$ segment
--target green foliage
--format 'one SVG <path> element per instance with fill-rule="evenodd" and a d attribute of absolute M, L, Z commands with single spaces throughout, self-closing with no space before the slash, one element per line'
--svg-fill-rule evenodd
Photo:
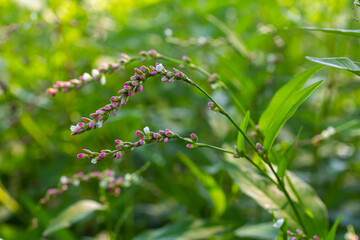
<path fill-rule="evenodd" d="M 341 69 L 346 70 L 353 73 L 357 75 L 360 75 L 360 63 L 356 62 L 353 62 L 353 61 L 349 59 L 344 57 L 336 58 L 323 58 L 309 57 L 305 57 L 309 60 L 313 62 L 318 63 L 323 65 Z"/>
<path fill-rule="evenodd" d="M 242 135 L 239 131 L 237 139 L 237 146 L 240 153 L 243 152 L 245 153 L 245 140 L 243 134 Z M 250 115 L 250 113 L 248 110 L 242 121 L 240 127 L 243 132 L 246 133 L 248 123 Z"/>
<path fill-rule="evenodd" d="M 161 63 L 168 69 L 178 68 L 193 80 L 222 106 L 254 143 L 264 143 L 266 156 L 290 194 L 310 234 L 318 235 L 323 239 L 342 238 L 350 225 L 359 230 L 360 201 L 359 128 L 360 109 L 359 56 L 358 47 L 359 25 L 351 17 L 352 1 L 293 1 L 289 0 L 247 1 L 163 1 L 155 0 L 133 1 L 101 1 L 97 0 L 35 1 L 4 1 L 0 3 L 1 22 L 0 35 L 0 239 L 39 239 L 51 227 L 50 239 L 202 239 L 236 239 L 260 237 L 284 239 L 285 226 L 292 232 L 302 227 L 282 191 L 276 186 L 277 180 L 267 165 L 225 116 L 206 109 L 207 100 L 198 89 L 179 82 L 166 84 L 155 78 L 145 83 L 143 92 L 137 94 L 99 129 L 76 136 L 70 136 L 70 126 L 106 104 L 134 73 L 133 68 Z M 80 159 L 75 156 L 84 148 L 96 151 L 114 149 L 114 139 L 120 139 L 132 142 L 138 140 L 134 130 L 142 130 L 146 125 L 155 130 L 169 128 L 181 136 L 195 132 L 200 141 L 227 150 L 226 158 L 216 150 L 203 147 L 187 149 L 183 141 L 150 144 L 133 150 L 119 159 L 104 159 L 94 166 L 87 158 Z M 74 79 L 106 63 L 116 63 L 122 52 L 138 58 L 138 51 L 154 49 L 173 59 L 149 59 L 144 62 L 134 61 L 121 70 L 107 76 L 105 86 L 95 80 L 78 90 L 59 93 L 51 99 L 44 91 L 58 81 Z M 55 196 L 45 205 L 38 203 L 50 188 L 61 188 L 60 177 L 111 169 L 120 177 L 135 172 L 148 162 L 152 164 L 146 171 L 140 172 L 137 186 L 122 187 L 118 197 L 113 196 L 99 181 L 84 181 Z M 58 220 L 66 211 L 85 199 L 99 200 L 99 210 L 86 210 L 77 216 L 81 207 L 69 212 L 73 218 Z M 272 228 L 272 210 L 275 215 L 288 218 L 277 237 L 278 229 Z M 242 158 L 232 158 L 235 144 L 257 165 L 259 170 Z M 217 72 L 220 81 L 209 83 L 208 77 Z M 318 69 L 315 64 L 331 66 L 311 77 Z M 179 65 L 184 54 L 191 59 L 190 64 Z M 270 181 L 260 170 L 266 170 L 274 182 Z M 345 216 L 334 225 L 334 216 Z M 328 220 L 334 227 L 328 233 Z M 246 230 L 255 233 L 245 237 Z M 268 201 L 276 210 L 268 209 Z M 261 134 L 255 129 L 258 121 Z M 193 63 L 203 69 L 191 68 Z M 354 9 L 354 16 L 358 16 L 358 8 Z"/>
<path fill-rule="evenodd" d="M 305 84 L 310 77 L 321 68 L 319 67 L 315 67 L 299 74 L 280 89 L 276 93 L 270 102 L 268 106 L 261 116 L 259 122 L 259 127 L 264 136 L 264 148 L 268 151 L 270 151 L 275 139 L 279 132 L 282 127 L 286 122 L 295 112 L 300 105 L 322 82 L 322 81 L 317 82 L 312 84 L 306 88 L 302 89 Z"/>

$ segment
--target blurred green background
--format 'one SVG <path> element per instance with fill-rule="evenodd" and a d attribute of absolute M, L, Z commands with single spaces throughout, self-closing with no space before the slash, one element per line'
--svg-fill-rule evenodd
<path fill-rule="evenodd" d="M 70 176 L 79 171 L 86 172 L 110 168 L 120 175 L 135 171 L 147 161 L 153 164 L 144 172 L 141 184 L 124 189 L 118 198 L 112 198 L 111 222 L 123 219 L 117 239 L 131 239 L 144 231 L 185 219 L 213 219 L 213 207 L 208 192 L 177 153 L 182 152 L 201 169 L 213 176 L 226 194 L 227 207 L 223 215 L 214 219 L 220 224 L 240 227 L 245 224 L 271 221 L 271 215 L 237 189 L 222 168 L 221 155 L 211 150 L 202 149 L 188 150 L 183 143 L 175 142 L 146 146 L 128 154 L 120 161 L 108 160 L 95 165 L 84 159 L 77 159 L 76 155 L 83 148 L 95 150 L 114 148 L 114 139 L 132 141 L 136 139 L 135 131 L 147 126 L 155 130 L 168 128 L 184 136 L 196 131 L 201 142 L 206 142 L 219 146 L 233 146 L 236 142 L 237 131 L 223 118 L 207 109 L 207 100 L 198 92 L 181 83 L 161 84 L 160 80 L 148 81 L 142 94 L 137 94 L 116 116 L 105 123 L 102 129 L 71 137 L 69 127 L 98 108 L 104 106 L 141 63 L 130 64 L 125 70 L 107 77 L 107 84 L 92 83 L 79 90 L 59 94 L 54 98 L 49 98 L 44 91 L 57 81 L 67 81 L 100 66 L 104 62 L 115 62 L 122 52 L 135 56 L 140 50 L 155 49 L 161 53 L 180 59 L 182 55 L 187 55 L 196 63 L 209 71 L 218 73 L 256 121 L 277 89 L 301 71 L 315 65 L 304 56 L 327 57 L 345 56 L 359 61 L 359 38 L 294 29 L 301 26 L 359 29 L 360 25 L 351 18 L 352 1 L 271 0 L 263 1 L 213 1 L 97 0 L 28 0 L 0 1 L 1 28 L 0 36 L 0 237 L 7 239 L 23 239 L 29 235 L 34 215 L 38 218 L 38 227 L 31 231 L 34 239 L 38 239 L 50 220 L 66 207 L 81 199 L 98 199 L 97 183 L 82 184 L 53 199 L 48 205 L 40 210 L 35 207 L 48 188 L 56 186 L 61 176 Z M 291 162 L 290 169 L 314 187 L 328 208 L 330 223 L 340 215 L 344 215 L 338 235 L 341 240 L 349 223 L 360 231 L 360 132 L 359 128 L 351 128 L 316 146 L 307 145 L 298 149 Z M 337 126 L 360 117 L 360 80 L 352 74 L 334 69 L 326 68 L 316 75 L 316 79 L 325 79 L 324 83 L 285 126 L 280 134 L 276 148 L 280 149 L 295 138 L 302 125 L 301 140 L 310 139 L 329 126 Z M 49 239 L 106 239 L 106 215 L 94 214 L 89 218 L 55 234 Z M 249 56 L 244 56 L 226 43 L 218 45 L 203 44 L 204 39 L 219 39 L 227 36 L 207 18 L 210 13 L 231 29 L 246 48 Z M 225 91 L 211 89 L 205 77 L 192 70 L 183 71 L 218 98 L 239 122 L 242 117 Z M 172 43 L 173 38 L 185 40 L 192 38 L 193 44 L 183 46 Z M 230 235 L 212 239 L 236 239 Z M 176 67 L 173 63 L 163 62 L 165 67 Z M 165 36 L 165 29 L 171 29 L 172 36 Z"/>

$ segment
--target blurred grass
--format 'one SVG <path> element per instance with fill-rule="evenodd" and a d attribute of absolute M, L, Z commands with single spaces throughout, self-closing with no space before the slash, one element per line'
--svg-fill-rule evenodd
<path fill-rule="evenodd" d="M 107 103 L 139 64 L 133 64 L 123 71 L 108 78 L 105 86 L 95 83 L 76 91 L 61 93 L 51 100 L 46 96 L 45 89 L 57 81 L 63 81 L 75 78 L 106 61 L 114 62 L 121 53 L 136 54 L 141 50 L 155 49 L 175 58 L 187 55 L 195 62 L 208 70 L 219 74 L 256 122 L 276 90 L 299 72 L 314 65 L 304 56 L 327 57 L 346 57 L 359 62 L 358 38 L 295 29 L 300 26 L 359 29 L 359 24 L 351 19 L 351 1 L 270 0 L 266 1 L 188 1 L 127 1 L 123 0 L 9 1 L 0 1 L 1 24 L 0 37 L 0 178 L 5 187 L 1 203 L 14 211 L 19 208 L 14 200 L 20 204 L 22 219 L 12 213 L 1 215 L 0 236 L 6 239 L 17 239 L 19 232 L 27 232 L 35 212 L 24 206 L 35 205 L 48 189 L 56 185 L 61 175 L 71 175 L 75 172 L 111 168 L 119 173 L 132 172 L 148 160 L 154 164 L 143 174 L 147 183 L 124 201 L 126 194 L 124 190 L 118 200 L 113 199 L 114 211 L 111 220 L 115 222 L 121 217 L 125 219 L 119 230 L 122 239 L 131 239 L 140 232 L 187 218 L 210 218 L 212 213 L 208 192 L 174 152 L 181 151 L 191 159 L 201 171 L 212 175 L 225 192 L 228 202 L 222 220 L 240 225 L 270 221 L 271 216 L 256 205 L 254 201 L 232 189 L 232 182 L 223 169 L 221 155 L 209 150 L 188 150 L 180 143 L 174 142 L 144 147 L 127 155 L 120 161 L 104 161 L 95 166 L 82 159 L 75 159 L 82 148 L 98 150 L 114 147 L 114 139 L 133 140 L 135 130 L 148 126 L 152 129 L 170 129 L 184 136 L 195 131 L 201 140 L 216 145 L 227 144 L 231 146 L 236 143 L 236 132 L 219 117 L 206 109 L 206 100 L 197 92 L 182 84 L 165 85 L 156 80 L 146 83 L 144 93 L 135 96 L 117 117 L 106 123 L 102 129 L 73 137 L 68 134 L 70 125 Z M 305 146 L 298 151 L 290 162 L 290 168 L 314 187 L 328 207 L 332 223 L 341 214 L 345 215 L 339 226 L 343 234 L 347 224 L 353 224 L 357 231 L 360 227 L 359 217 L 360 213 L 360 194 L 359 127 L 338 134 L 317 147 Z M 332 69 L 323 69 L 316 78 L 325 80 L 324 86 L 302 106 L 281 132 L 275 148 L 280 150 L 294 138 L 302 125 L 303 129 L 300 139 L 307 139 L 319 134 L 330 125 L 337 126 L 352 119 L 360 119 L 359 79 L 352 74 Z M 174 37 L 182 39 L 192 38 L 201 43 L 201 37 L 219 38 L 227 35 L 206 19 L 210 14 L 216 17 L 230 29 L 247 50 L 248 58 L 238 54 L 231 46 L 225 44 L 214 47 L 207 45 L 182 47 L 167 42 L 164 30 L 170 28 Z M 45 210 L 49 218 L 40 219 L 38 231 L 34 235 L 35 240 L 51 218 L 71 203 L 85 198 L 97 199 L 97 187 L 89 183 L 54 200 Z M 91 221 L 70 227 L 72 237 L 95 236 L 106 229 L 106 219 L 97 215 L 95 230 L 91 230 Z M 233 105 L 226 92 L 215 89 L 214 93 L 240 122 L 242 117 Z M 185 73 L 197 80 L 206 90 L 212 91 L 205 78 L 196 72 L 186 69 Z M 67 233 L 58 233 L 56 239 L 66 239 Z M 126 217 L 120 214 L 125 210 L 130 214 Z M 161 209 L 167 203 L 170 209 Z"/>

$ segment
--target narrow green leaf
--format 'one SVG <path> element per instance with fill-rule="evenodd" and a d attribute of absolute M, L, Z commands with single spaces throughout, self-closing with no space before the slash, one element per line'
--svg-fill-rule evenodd
<path fill-rule="evenodd" d="M 323 81 L 316 82 L 302 90 L 302 88 L 310 77 L 322 67 L 318 66 L 301 73 L 294 78 L 277 91 L 270 103 L 266 109 L 261 116 L 259 121 L 259 125 L 260 129 L 264 136 L 264 148 L 269 151 L 271 148 L 275 139 L 279 132 L 282 127 L 286 122 L 295 112 L 300 105 Z"/>
<path fill-rule="evenodd" d="M 191 171 L 194 175 L 203 185 L 208 192 L 211 200 L 213 204 L 214 212 L 214 217 L 217 217 L 222 215 L 226 209 L 226 196 L 222 189 L 217 183 L 216 181 L 211 175 L 204 172 L 195 165 L 188 157 L 183 154 L 179 153 L 178 155 L 183 162 Z"/>
<path fill-rule="evenodd" d="M 284 219 L 284 223 L 283 224 L 280 228 L 280 231 L 278 235 L 277 240 L 287 240 L 288 238 L 287 229 L 288 231 L 287 219 Z"/>
<path fill-rule="evenodd" d="M 224 167 L 230 176 L 244 193 L 256 201 L 259 205 L 265 209 L 275 209 L 274 214 L 276 218 L 287 218 L 288 227 L 296 228 L 300 225 L 291 207 L 283 193 L 271 182 L 263 176 L 255 172 L 253 167 L 248 162 L 235 159 L 225 155 Z M 302 202 L 306 207 L 305 211 L 294 196 L 295 195 L 291 188 L 287 186 L 287 190 L 295 203 L 296 207 L 300 214 L 309 233 L 313 235 L 317 235 L 321 238 L 325 238 L 328 226 L 327 219 L 327 212 L 326 207 L 314 190 L 305 182 L 287 170 L 286 174 L 295 186 L 298 193 L 301 197 Z"/>
<path fill-rule="evenodd" d="M 266 240 L 270 239 L 274 239 L 277 237 L 279 233 L 279 229 L 273 227 L 273 224 L 274 223 L 270 222 L 268 223 L 252 224 L 248 224 L 241 227 L 235 230 L 234 232 L 236 237 L 244 238 L 249 239 L 247 238 L 256 239 L 266 239 Z"/>
<path fill-rule="evenodd" d="M 91 200 L 82 200 L 73 204 L 60 213 L 59 215 L 50 221 L 50 223 L 43 233 L 43 235 L 48 235 L 60 229 L 69 227 L 73 224 L 80 221 L 85 218 L 89 216 L 92 213 L 97 210 L 104 210 L 105 208 L 103 205 L 95 201 Z"/>
<path fill-rule="evenodd" d="M 300 27 L 296 29 L 298 29 L 310 31 L 319 31 L 329 33 L 339 34 L 344 35 L 356 37 L 360 38 L 360 30 L 346 29 L 341 29 L 325 28 L 307 27 Z"/>
<path fill-rule="evenodd" d="M 237 144 L 239 152 L 245 152 L 245 142 L 244 137 L 239 131 L 237 139 Z M 245 134 L 247 127 L 250 115 L 250 113 L 248 110 L 242 121 L 240 127 L 240 128 Z"/>
<path fill-rule="evenodd" d="M 183 220 L 185 221 L 180 221 L 170 224 L 166 225 L 160 229 L 143 232 L 135 237 L 134 240 L 141 240 L 154 239 L 158 240 L 181 239 L 192 240 L 203 239 L 207 239 L 212 236 L 221 232 L 225 231 L 228 227 L 227 225 L 223 224 L 219 224 L 202 220 Z"/>
<path fill-rule="evenodd" d="M 331 228 L 327 236 L 326 240 L 333 240 L 335 239 L 335 235 L 336 233 L 337 227 L 343 216 L 340 216 L 335 222 Z"/>
<path fill-rule="evenodd" d="M 248 50 L 246 48 L 244 44 L 228 27 L 222 22 L 218 19 L 212 15 L 208 15 L 207 18 L 210 22 L 217 26 L 227 37 L 230 43 L 235 49 L 237 52 L 244 56 L 248 58 L 249 56 Z"/>
<path fill-rule="evenodd" d="M 295 140 L 293 142 L 285 151 L 282 155 L 279 162 L 278 167 L 277 173 L 280 178 L 283 178 L 285 173 L 285 171 L 291 158 L 291 156 L 294 150 L 294 148 L 299 138 L 301 133 L 301 129 L 300 129 Z"/>
<path fill-rule="evenodd" d="M 344 57 L 332 58 L 322 58 L 310 57 L 308 56 L 305 58 L 313 62 L 327 66 L 328 66 L 340 69 L 346 70 L 360 76 L 360 64 L 359 62 L 355 62 L 349 59 Z"/>

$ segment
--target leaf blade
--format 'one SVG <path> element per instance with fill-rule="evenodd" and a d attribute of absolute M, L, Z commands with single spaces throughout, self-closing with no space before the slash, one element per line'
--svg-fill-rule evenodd
<path fill-rule="evenodd" d="M 95 201 L 91 200 L 81 200 L 71 205 L 50 221 L 48 227 L 44 230 L 43 235 L 44 236 L 48 235 L 60 229 L 68 227 L 77 222 L 85 218 L 95 211 L 100 210 L 104 210 L 105 206 Z"/>
<path fill-rule="evenodd" d="M 306 59 L 319 64 L 335 68 L 346 70 L 360 76 L 360 64 L 359 62 L 355 62 L 351 60 L 348 58 L 343 57 L 327 58 L 321 58 L 311 57 L 307 56 Z"/>
<path fill-rule="evenodd" d="M 239 152 L 245 152 L 245 140 L 243 135 L 239 132 L 238 135 L 237 140 L 237 144 Z M 240 129 L 245 133 L 247 128 L 250 116 L 250 112 L 248 110 L 242 121 L 240 125 Z"/>

